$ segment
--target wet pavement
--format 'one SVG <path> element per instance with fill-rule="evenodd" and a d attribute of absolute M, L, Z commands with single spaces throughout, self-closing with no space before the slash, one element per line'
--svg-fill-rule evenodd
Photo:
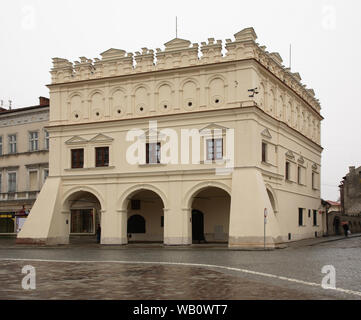
<path fill-rule="evenodd" d="M 159 245 L 149 246 L 132 245 L 127 247 L 105 247 L 94 244 L 52 248 L 48 247 L 29 247 L 15 246 L 4 239 L 0 239 L 0 299 L 177 299 L 240 299 L 244 300 L 263 299 L 357 299 L 361 299 L 361 237 L 353 237 L 348 239 L 341 238 L 326 242 L 309 240 L 292 244 L 288 248 L 272 251 L 243 251 L 229 250 L 223 246 L 196 246 L 191 248 L 177 247 L 163 248 Z M 36 271 L 36 290 L 26 291 L 21 288 L 21 281 L 25 275 L 20 272 L 24 265 L 32 265 Z M 321 282 L 324 275 L 321 270 L 326 265 L 333 265 L 336 270 L 336 285 L 339 290 L 326 290 L 321 287 Z"/>

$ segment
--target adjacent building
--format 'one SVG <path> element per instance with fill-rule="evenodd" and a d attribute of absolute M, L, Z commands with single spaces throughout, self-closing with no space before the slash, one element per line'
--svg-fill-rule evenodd
<path fill-rule="evenodd" d="M 45 127 L 49 124 L 49 100 L 43 97 L 39 97 L 39 105 L 28 107 L 9 110 L 2 108 L 0 111 L 0 235 L 9 234 L 14 234 L 19 232 L 41 189 L 49 173 L 49 167 L 48 163 L 49 153 L 49 134 Z"/>
<path fill-rule="evenodd" d="M 302 84 L 300 75 L 283 66 L 279 53 L 270 53 L 256 42 L 257 37 L 253 28 L 247 28 L 235 34 L 233 40 L 227 39 L 224 47 L 221 40 L 210 39 L 200 44 L 177 38 L 165 43 L 165 49 L 152 50 L 145 48 L 134 54 L 118 49 L 109 49 L 93 60 L 83 57 L 74 63 L 62 58 L 53 58 L 52 82 L 49 86 L 50 94 L 50 120 L 47 129 L 50 134 L 50 174 L 17 240 L 21 243 L 69 244 L 69 234 L 92 234 L 101 225 L 101 244 L 126 244 L 130 241 L 155 241 L 170 245 L 188 245 L 194 242 L 225 242 L 231 247 L 254 248 L 266 246 L 272 249 L 276 244 L 322 235 L 324 231 L 324 216 L 320 210 L 321 202 L 320 193 L 321 155 L 320 134 L 321 108 L 313 90 Z"/>

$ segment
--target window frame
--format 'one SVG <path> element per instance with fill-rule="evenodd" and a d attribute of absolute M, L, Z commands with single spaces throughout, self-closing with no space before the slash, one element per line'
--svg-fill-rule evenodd
<path fill-rule="evenodd" d="M 96 168 L 105 167 L 109 167 L 110 150 L 109 146 L 105 146 L 101 147 L 95 147 L 95 166 Z M 99 153 L 97 153 L 101 150 L 105 151 L 100 154 L 102 157 L 99 159 L 98 157 Z M 98 161 L 99 160 L 101 161 Z"/>
<path fill-rule="evenodd" d="M 298 225 L 299 227 L 303 227 L 304 225 L 304 208 L 298 208 Z"/>
<path fill-rule="evenodd" d="M 70 151 L 71 169 L 79 169 L 84 168 L 84 148 L 78 148 L 76 149 L 71 149 Z M 73 154 L 77 153 L 78 152 L 83 155 L 81 156 L 76 156 L 78 157 L 77 161 L 74 162 L 73 159 Z M 79 165 L 73 165 L 76 164 L 79 163 Z"/>
<path fill-rule="evenodd" d="M 262 161 L 263 163 L 267 163 L 268 159 L 268 144 L 266 142 L 262 141 L 262 152 L 261 157 L 262 155 Z"/>
<path fill-rule="evenodd" d="M 8 134 L 8 146 L 9 148 L 8 153 L 11 154 L 16 154 L 17 152 L 17 134 Z M 14 141 L 12 141 L 11 137 L 14 137 Z M 14 150 L 14 151 L 12 150 L 13 148 Z"/>
<path fill-rule="evenodd" d="M 9 193 L 16 193 L 17 191 L 17 171 L 9 171 L 7 172 L 8 176 L 7 191 Z M 15 183 L 14 190 L 10 190 L 10 175 L 15 175 Z"/>
<path fill-rule="evenodd" d="M 223 137 L 221 138 L 212 138 L 206 139 L 206 157 L 207 161 L 212 161 L 223 160 L 224 154 L 224 149 L 223 151 L 224 144 Z M 220 141 L 221 141 L 221 154 L 219 157 L 219 152 L 217 152 L 217 142 Z M 210 153 L 210 143 L 212 143 L 211 149 L 212 147 L 212 153 Z"/>
<path fill-rule="evenodd" d="M 290 178 L 290 167 L 291 163 L 288 161 L 286 161 L 285 164 L 285 180 L 287 181 L 291 181 Z"/>
<path fill-rule="evenodd" d="M 30 131 L 28 132 L 29 144 L 29 150 L 30 152 L 34 152 L 39 151 L 39 131 Z M 36 134 L 36 138 L 32 136 L 35 134 Z"/>
<path fill-rule="evenodd" d="M 48 131 L 44 129 L 44 146 L 45 150 L 49 150 L 50 146 L 50 138 L 49 131 Z"/>
<path fill-rule="evenodd" d="M 146 146 L 146 164 L 150 165 L 155 164 L 160 164 L 161 162 L 161 142 L 147 142 L 145 146 Z M 150 155 L 150 146 L 152 145 L 156 145 L 155 154 Z M 156 157 L 156 162 L 153 161 Z M 154 152 L 153 150 L 152 152 Z M 152 163 L 151 161 L 152 160 Z"/>

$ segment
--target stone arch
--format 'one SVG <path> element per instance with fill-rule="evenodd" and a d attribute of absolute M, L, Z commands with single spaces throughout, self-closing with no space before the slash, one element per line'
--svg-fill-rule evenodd
<path fill-rule="evenodd" d="M 227 92 L 226 87 L 227 89 L 227 82 L 223 75 L 215 74 L 217 75 L 212 75 L 208 80 L 206 90 L 208 91 L 207 93 L 208 99 L 208 103 L 214 107 L 224 105 L 226 101 L 227 97 Z"/>
<path fill-rule="evenodd" d="M 69 94 L 67 99 L 68 103 L 70 103 L 72 98 L 76 96 L 79 96 L 82 101 L 83 99 L 83 94 L 79 91 L 74 91 L 76 92 L 72 92 Z"/>
<path fill-rule="evenodd" d="M 143 83 L 141 83 L 137 85 L 132 89 L 132 95 L 135 95 L 138 89 L 143 88 L 146 90 L 148 96 L 151 91 L 150 88 L 147 84 Z"/>
<path fill-rule="evenodd" d="M 277 198 L 274 190 L 271 185 L 267 184 L 266 185 L 266 190 L 271 203 L 272 208 L 275 214 L 279 212 L 279 207 Z"/>
<path fill-rule="evenodd" d="M 198 89 L 200 88 L 200 84 L 199 83 L 195 78 L 191 77 L 186 77 L 188 78 L 183 79 L 180 84 L 179 89 L 180 87 L 183 91 L 184 85 L 188 82 L 193 82 L 195 85 L 197 90 Z"/>
<path fill-rule="evenodd" d="M 167 209 L 169 206 L 167 198 L 164 192 L 157 187 L 154 186 L 149 184 L 139 184 L 141 185 L 136 185 L 129 188 L 125 191 L 118 201 L 117 206 L 119 208 L 121 208 L 121 210 L 127 210 L 128 203 L 130 198 L 135 194 L 140 191 L 144 190 L 148 190 L 153 192 L 158 195 L 161 199 L 163 203 L 164 209 Z"/>
<path fill-rule="evenodd" d="M 161 86 L 162 87 L 163 85 L 167 85 L 171 88 L 172 92 L 175 90 L 174 84 L 171 81 L 163 80 L 159 82 L 158 82 L 155 88 L 155 92 L 158 92 Z"/>
<path fill-rule="evenodd" d="M 120 91 L 125 95 L 126 95 L 126 90 L 125 88 L 120 86 L 115 86 L 117 87 L 114 87 L 110 90 L 109 95 L 109 97 L 112 97 L 113 96 L 115 92 Z"/>
<path fill-rule="evenodd" d="M 212 75 L 208 78 L 207 83 L 207 87 L 209 87 L 211 82 L 214 80 L 219 78 L 220 79 L 223 81 L 224 87 L 227 87 L 228 86 L 228 82 L 226 78 L 221 74 L 215 74 L 213 75 Z"/>
<path fill-rule="evenodd" d="M 91 91 L 88 95 L 88 100 L 92 100 L 93 96 L 96 94 L 100 94 L 104 100 L 104 92 L 102 90 L 98 89 L 95 89 Z"/>
<path fill-rule="evenodd" d="M 198 193 L 207 188 L 212 187 L 221 189 L 225 191 L 231 196 L 231 188 L 225 184 L 221 182 L 215 181 L 206 181 L 195 185 L 187 191 L 184 198 L 183 199 L 182 203 L 186 205 L 186 209 L 187 209 L 191 208 L 193 199 Z"/>
<path fill-rule="evenodd" d="M 106 209 L 105 202 L 103 197 L 99 191 L 91 187 L 85 186 L 78 186 L 68 190 L 63 196 L 62 208 L 64 208 L 65 207 L 67 202 L 71 196 L 75 195 L 76 193 L 83 192 L 87 192 L 91 194 L 97 198 L 100 204 L 102 211 L 105 211 Z"/>

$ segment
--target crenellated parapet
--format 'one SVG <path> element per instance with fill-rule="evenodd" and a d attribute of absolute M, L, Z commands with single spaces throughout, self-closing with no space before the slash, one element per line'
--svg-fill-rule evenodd
<path fill-rule="evenodd" d="M 283 60 L 279 53 L 275 52 L 268 53 L 265 46 L 261 46 L 256 42 L 257 36 L 253 28 L 246 28 L 234 35 L 234 42 L 230 39 L 226 39 L 225 44 L 226 54 L 222 54 L 223 45 L 221 40 L 216 40 L 210 37 L 207 42 L 202 42 L 200 46 L 196 43 L 192 43 L 188 40 L 176 38 L 166 43 L 164 51 L 157 47 L 156 52 L 150 49 L 144 48 L 134 54 L 125 52 L 127 51 L 112 48 L 100 54 L 101 58 L 89 59 L 85 57 L 80 57 L 80 61 L 76 61 L 74 64 L 65 59 L 57 58 L 53 58 L 53 67 L 51 70 L 52 80 L 52 84 L 104 78 L 111 77 L 156 71 L 204 65 L 218 63 L 223 63 L 248 59 L 254 59 L 259 62 L 262 66 L 295 92 L 318 112 L 320 112 L 320 105 L 319 100 L 315 98 L 315 93 L 313 89 L 308 89 L 301 81 L 301 77 L 299 73 L 294 73 L 283 65 Z"/>

